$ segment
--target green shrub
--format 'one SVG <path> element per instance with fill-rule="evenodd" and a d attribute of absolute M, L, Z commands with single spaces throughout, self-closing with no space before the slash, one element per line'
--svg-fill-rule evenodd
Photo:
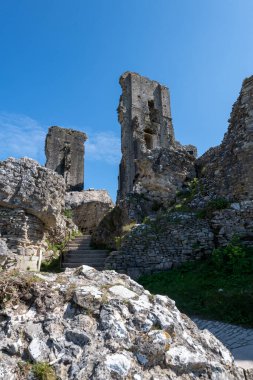
<path fill-rule="evenodd" d="M 227 209 L 225 208 L 229 207 L 230 203 L 227 199 L 223 198 L 217 198 L 217 199 L 209 201 L 206 208 L 211 211 L 219 210 L 223 209 Z"/>
<path fill-rule="evenodd" d="M 117 236 L 113 239 L 115 240 L 116 249 L 119 250 L 120 250 L 123 240 L 123 237 L 121 236 Z"/>
<path fill-rule="evenodd" d="M 244 267 L 248 265 L 248 260 L 246 257 L 246 248 L 242 246 L 238 238 L 233 238 L 231 242 L 227 246 L 218 248 L 213 250 L 212 256 L 212 260 L 217 269 L 235 273 L 241 273 Z"/>
<path fill-rule="evenodd" d="M 206 207 L 202 209 L 197 211 L 197 214 L 196 214 L 198 218 L 203 219 L 212 216 L 212 213 L 215 211 L 225 209 L 229 207 L 230 203 L 227 199 L 223 198 L 219 198 L 212 200 L 207 203 Z"/>
<path fill-rule="evenodd" d="M 40 362 L 32 365 L 32 371 L 37 378 L 39 380 L 57 380 L 57 378 L 54 370 L 48 363 Z"/>
<path fill-rule="evenodd" d="M 64 212 L 64 216 L 69 219 L 72 219 L 73 215 L 73 211 L 70 209 L 65 209 Z"/>

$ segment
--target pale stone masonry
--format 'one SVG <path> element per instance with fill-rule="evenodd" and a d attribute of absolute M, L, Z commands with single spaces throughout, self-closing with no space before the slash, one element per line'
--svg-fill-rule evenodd
<path fill-rule="evenodd" d="M 55 171 L 64 177 L 66 184 L 66 191 L 81 191 L 84 187 L 84 143 L 87 139 L 87 135 L 82 132 L 70 129 L 67 129 L 56 126 L 49 127 L 49 130 L 46 139 L 45 151 L 47 159 L 45 166 Z"/>
<path fill-rule="evenodd" d="M 186 178 L 191 178 L 195 176 L 194 163 L 197 149 L 193 146 L 182 147 L 175 139 L 171 116 L 170 99 L 168 88 L 154 81 L 131 72 L 127 72 L 120 77 L 120 84 L 122 88 L 122 92 L 118 109 L 118 117 L 121 127 L 122 160 L 120 165 L 119 178 L 118 202 L 126 197 L 130 192 L 144 194 L 150 201 L 171 200 Z"/>
<path fill-rule="evenodd" d="M 152 81 L 135 73 L 127 72 L 120 77 L 120 84 L 122 88 L 122 93 L 118 110 L 118 119 L 122 126 L 122 159 L 120 167 L 119 186 L 119 196 L 123 195 L 132 191 L 134 182 L 136 175 L 136 169 L 135 160 L 141 158 L 143 154 L 153 149 L 163 147 L 165 148 L 174 142 L 174 133 L 171 120 L 170 99 L 168 89 L 155 81 Z"/>

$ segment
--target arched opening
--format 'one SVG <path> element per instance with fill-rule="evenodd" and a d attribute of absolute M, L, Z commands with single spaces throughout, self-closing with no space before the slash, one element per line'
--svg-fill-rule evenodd
<path fill-rule="evenodd" d="M 159 113 L 157 109 L 155 109 L 154 102 L 153 100 L 149 100 L 148 103 L 149 111 L 149 115 L 150 121 L 155 123 L 159 123 Z"/>
<path fill-rule="evenodd" d="M 153 138 L 152 134 L 146 133 L 144 133 L 144 138 L 146 146 L 146 148 L 150 150 L 153 149 Z"/>

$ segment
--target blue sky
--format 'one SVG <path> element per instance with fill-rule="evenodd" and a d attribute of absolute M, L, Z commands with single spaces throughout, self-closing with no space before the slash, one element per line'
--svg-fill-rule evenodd
<path fill-rule="evenodd" d="M 52 125 L 74 128 L 85 131 L 89 137 L 86 146 L 85 169 L 85 188 L 106 188 L 115 199 L 120 155 L 120 127 L 118 123 L 116 110 L 121 90 L 118 81 L 120 75 L 127 70 L 136 72 L 167 85 L 170 90 L 173 121 L 177 140 L 185 144 L 191 143 L 197 146 L 200 155 L 210 147 L 219 144 L 226 129 L 231 108 L 238 95 L 243 78 L 253 74 L 253 0 L 35 0 L 0 0 L 0 44 L 1 48 L 0 73 L 0 158 L 29 156 L 44 164 L 44 140 L 48 127 Z"/>

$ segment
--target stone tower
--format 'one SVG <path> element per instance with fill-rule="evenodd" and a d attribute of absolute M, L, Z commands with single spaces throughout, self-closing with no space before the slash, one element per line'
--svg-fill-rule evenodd
<path fill-rule="evenodd" d="M 82 132 L 55 126 L 50 127 L 46 138 L 45 151 L 47 160 L 45 166 L 55 171 L 64 177 L 67 191 L 79 191 L 83 190 L 84 184 L 84 143 L 87 139 L 87 135 Z"/>
<path fill-rule="evenodd" d="M 174 132 L 172 124 L 170 105 L 170 98 L 168 88 L 156 82 L 132 72 L 125 72 L 120 79 L 120 84 L 122 88 L 122 93 L 118 110 L 118 116 L 122 129 L 121 137 L 122 143 L 122 160 L 120 165 L 119 184 L 119 191 L 118 196 L 121 198 L 126 194 L 132 191 L 134 182 L 137 174 L 136 169 L 136 160 L 140 159 L 152 150 L 162 148 L 167 148 L 174 143 Z"/>

